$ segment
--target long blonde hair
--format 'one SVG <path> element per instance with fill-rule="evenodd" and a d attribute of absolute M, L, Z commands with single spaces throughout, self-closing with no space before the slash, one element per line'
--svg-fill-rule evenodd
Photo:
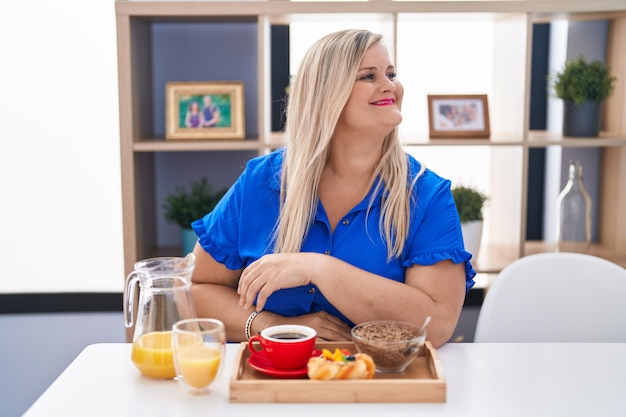
<path fill-rule="evenodd" d="M 366 51 L 374 44 L 381 41 L 382 35 L 363 30 L 350 29 L 333 33 L 320 39 L 308 50 L 292 83 L 287 109 L 286 126 L 287 143 L 282 170 L 280 199 L 281 208 L 275 235 L 275 251 L 279 253 L 299 252 L 303 241 L 314 219 L 318 201 L 318 187 L 321 175 L 329 156 L 331 138 L 356 79 L 359 66 Z M 377 188 L 384 187 L 379 228 L 387 244 L 388 259 L 401 256 L 408 233 L 410 211 L 409 206 L 411 194 L 408 190 L 408 165 L 407 156 L 398 140 L 396 127 L 384 139 L 382 156 L 370 180 L 372 184 L 380 177 Z"/>

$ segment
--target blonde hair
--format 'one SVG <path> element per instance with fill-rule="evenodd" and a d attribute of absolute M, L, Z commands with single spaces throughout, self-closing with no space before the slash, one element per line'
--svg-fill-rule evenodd
<path fill-rule="evenodd" d="M 356 79 L 359 66 L 366 51 L 374 44 L 381 41 L 382 35 L 363 30 L 352 29 L 332 33 L 320 39 L 308 50 L 292 83 L 287 109 L 286 126 L 287 142 L 282 169 L 280 198 L 281 208 L 275 235 L 275 251 L 280 253 L 299 252 L 303 241 L 314 219 L 318 201 L 318 187 L 321 175 L 329 156 L 331 138 Z M 397 139 L 397 127 L 384 139 L 382 156 L 370 180 L 372 185 L 380 177 L 376 191 L 372 196 L 371 205 L 380 188 L 384 187 L 379 229 L 387 244 L 388 259 L 401 256 L 408 233 L 410 210 L 409 206 L 411 194 L 408 190 L 408 165 L 407 156 Z"/>

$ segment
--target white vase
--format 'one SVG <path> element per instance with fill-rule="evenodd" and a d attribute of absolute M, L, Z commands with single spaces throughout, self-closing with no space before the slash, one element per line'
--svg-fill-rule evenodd
<path fill-rule="evenodd" d="M 472 259 L 477 260 L 482 237 L 483 225 L 483 220 L 478 220 L 476 221 L 472 221 L 466 222 L 461 224 L 465 250 L 473 255 Z"/>

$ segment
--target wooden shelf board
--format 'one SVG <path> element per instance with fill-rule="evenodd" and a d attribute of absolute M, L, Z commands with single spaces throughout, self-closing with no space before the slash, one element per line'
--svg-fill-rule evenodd
<path fill-rule="evenodd" d="M 626 254 L 620 254 L 598 243 L 592 243 L 587 253 L 596 256 L 606 259 L 619 265 L 626 268 Z M 528 255 L 541 253 L 556 252 L 556 244 L 540 241 L 526 241 L 524 254 Z"/>
<path fill-rule="evenodd" d="M 144 140 L 133 143 L 133 151 L 138 152 L 153 152 L 176 151 L 202 151 L 255 150 L 259 150 L 260 144 L 259 139 L 233 140 L 182 140 L 168 141 L 161 139 L 155 139 L 151 140 Z"/>
<path fill-rule="evenodd" d="M 622 146 L 626 145 L 626 136 L 604 132 L 600 132 L 599 137 L 565 137 L 557 132 L 552 132 L 541 130 L 530 130 L 528 139 L 530 147 L 545 147 L 550 146 L 573 147 L 603 147 Z"/>
<path fill-rule="evenodd" d="M 544 20 L 550 17 L 557 18 L 574 18 L 579 15 L 590 16 L 604 12 L 626 10 L 626 4 L 620 0 L 599 0 L 592 2 L 560 0 L 492 1 L 401 1 L 379 0 L 362 2 L 344 1 L 323 2 L 323 13 L 380 13 L 384 14 L 403 13 L 436 13 L 457 14 L 468 13 L 467 18 L 471 18 L 477 14 L 520 13 L 536 13 L 539 18 Z M 249 15 L 251 10 L 260 15 L 267 14 L 281 15 L 303 13 L 320 13 L 320 2 L 264 1 L 206 1 L 202 2 L 152 1 L 117 1 L 115 5 L 117 15 L 160 16 L 216 16 Z"/>

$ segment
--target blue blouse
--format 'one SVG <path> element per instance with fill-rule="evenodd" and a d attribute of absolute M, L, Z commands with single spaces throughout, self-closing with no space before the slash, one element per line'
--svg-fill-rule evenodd
<path fill-rule="evenodd" d="M 314 221 L 300 251 L 328 254 L 369 272 L 404 283 L 404 270 L 414 264 L 429 265 L 449 259 L 456 263 L 464 262 L 466 275 L 466 292 L 474 285 L 475 272 L 470 262 L 472 255 L 464 250 L 461 228 L 449 181 L 426 169 L 413 186 L 415 197 L 411 206 L 410 231 L 401 257 L 387 261 L 387 249 L 379 228 L 382 190 L 378 192 L 368 213 L 368 207 L 374 187 L 366 197 L 343 217 L 332 233 L 323 205 L 319 201 Z M 232 270 L 244 268 L 264 255 L 273 252 L 272 238 L 279 212 L 280 175 L 283 159 L 283 148 L 270 154 L 250 160 L 242 174 L 211 213 L 192 223 L 201 245 L 214 259 Z M 354 324 L 332 305 L 315 285 L 277 290 L 267 300 L 265 309 L 286 316 L 294 316 L 325 310 L 352 325 Z M 411 179 L 420 171 L 420 163 L 408 154 Z M 337 285 L 345 278 L 338 276 Z"/>

